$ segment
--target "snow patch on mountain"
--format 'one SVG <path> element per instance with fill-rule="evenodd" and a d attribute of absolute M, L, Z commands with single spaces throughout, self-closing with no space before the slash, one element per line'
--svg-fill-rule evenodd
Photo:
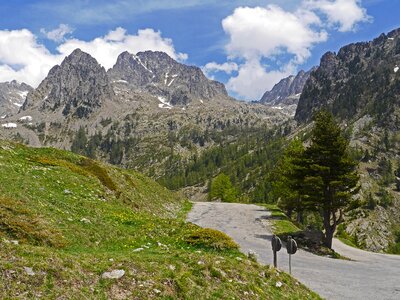
<path fill-rule="evenodd" d="M 157 106 L 159 106 L 159 108 L 163 108 L 172 109 L 173 107 L 166 99 L 166 98 L 159 96 L 158 95 L 158 99 L 161 103 Z"/>
<path fill-rule="evenodd" d="M 29 116 L 24 116 L 18 119 L 21 121 L 28 121 L 29 122 L 33 120 L 32 116 L 31 116 L 27 115 Z"/>
<path fill-rule="evenodd" d="M 153 71 L 146 67 L 146 66 L 137 55 L 132 55 L 133 58 L 142 66 L 144 66 L 142 67 L 148 71 L 148 72 L 153 73 Z"/>
<path fill-rule="evenodd" d="M 29 92 L 30 91 L 17 91 L 17 93 L 21 98 L 25 99 Z"/>
<path fill-rule="evenodd" d="M 7 123 L 0 125 L 4 128 L 17 128 L 17 124 L 15 123 Z"/>

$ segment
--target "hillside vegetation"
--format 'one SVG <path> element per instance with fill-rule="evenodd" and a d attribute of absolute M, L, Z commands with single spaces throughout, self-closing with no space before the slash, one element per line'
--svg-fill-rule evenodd
<path fill-rule="evenodd" d="M 127 299 L 147 299 L 151 298 L 174 299 L 307 299 L 319 297 L 285 274 L 269 267 L 264 267 L 246 257 L 238 251 L 237 246 L 228 236 L 213 230 L 200 228 L 184 221 L 184 214 L 191 206 L 182 198 L 138 173 L 113 167 L 67 152 L 48 148 L 44 149 L 30 148 L 17 144 L 0 141 L 0 299 L 7 299 Z M 108 279 L 114 275 L 121 278 Z"/>

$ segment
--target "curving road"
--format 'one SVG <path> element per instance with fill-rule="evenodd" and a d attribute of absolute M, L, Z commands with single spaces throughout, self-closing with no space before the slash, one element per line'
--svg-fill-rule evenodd
<path fill-rule="evenodd" d="M 333 247 L 337 252 L 353 260 L 352 261 L 333 259 L 319 256 L 300 250 L 292 257 L 292 275 L 326 299 L 400 299 L 400 256 L 373 253 L 346 246 L 335 239 Z M 270 212 L 261 207 L 255 205 L 209 202 L 198 202 L 193 205 L 193 209 L 188 215 L 188 220 L 200 226 L 217 229 L 231 236 L 240 246 L 242 252 L 247 253 L 251 250 L 257 254 L 259 262 L 266 264 L 272 264 L 272 252 L 270 244 L 272 234 L 264 224 Z M 284 246 L 278 254 L 278 268 L 288 271 L 288 255 Z"/>

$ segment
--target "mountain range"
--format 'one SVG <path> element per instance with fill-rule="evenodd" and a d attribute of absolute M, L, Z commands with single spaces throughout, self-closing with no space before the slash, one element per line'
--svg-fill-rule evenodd
<path fill-rule="evenodd" d="M 223 84 L 206 78 L 200 68 L 179 63 L 164 53 L 148 51 L 132 54 L 126 52 L 120 53 L 114 67 L 106 71 L 93 57 L 77 48 L 60 65 L 54 66 L 36 89 L 31 89 L 21 109 L 3 120 L 3 128 L 0 132 L 1 137 L 14 139 L 35 146 L 51 146 L 63 149 L 72 149 L 82 154 L 102 159 L 114 163 L 147 171 L 151 165 L 160 177 L 166 167 L 160 167 L 173 152 L 184 158 L 209 148 L 222 140 L 236 140 L 236 134 L 219 134 L 223 132 L 236 132 L 254 130 L 254 128 L 268 128 L 287 120 L 288 116 L 278 110 L 264 105 L 241 102 L 229 97 Z"/>

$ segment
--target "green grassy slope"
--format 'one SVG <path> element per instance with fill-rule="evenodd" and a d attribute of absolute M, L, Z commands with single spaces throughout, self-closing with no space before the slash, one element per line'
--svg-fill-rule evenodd
<path fill-rule="evenodd" d="M 269 267 L 263 267 L 241 254 L 231 239 L 224 234 L 185 223 L 184 216 L 190 206 L 188 202 L 138 173 L 105 165 L 68 152 L 52 149 L 35 149 L 7 142 L 0 141 L 0 299 L 7 299 L 127 299 L 147 299 L 151 298 L 172 299 L 289 299 L 319 298 L 286 274 Z M 122 270 L 126 273 L 120 279 L 104 279 L 102 274 L 113 270 Z M 283 286 L 277 287 L 279 281 Z"/>

